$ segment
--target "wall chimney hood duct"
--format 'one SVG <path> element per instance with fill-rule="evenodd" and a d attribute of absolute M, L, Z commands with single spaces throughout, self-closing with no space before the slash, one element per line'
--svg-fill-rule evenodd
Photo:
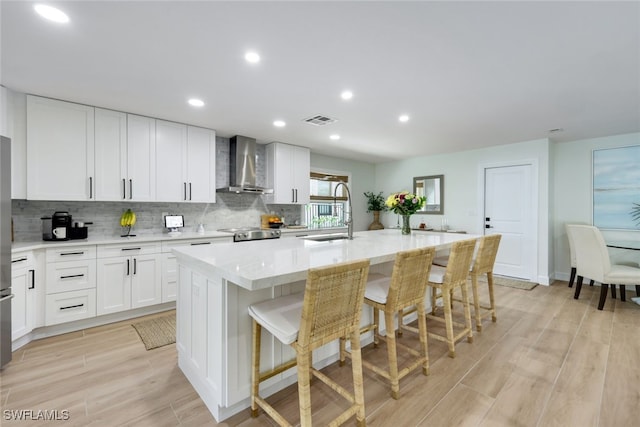
<path fill-rule="evenodd" d="M 256 139 L 243 136 L 237 135 L 230 138 L 229 180 L 229 187 L 221 188 L 217 189 L 218 192 L 231 193 L 242 193 L 267 194 L 274 193 L 272 189 L 263 188 L 256 185 Z"/>

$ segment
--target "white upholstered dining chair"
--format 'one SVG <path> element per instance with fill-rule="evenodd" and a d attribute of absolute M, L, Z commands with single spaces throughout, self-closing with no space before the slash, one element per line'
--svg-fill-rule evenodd
<path fill-rule="evenodd" d="M 568 225 L 575 245 L 576 257 L 576 269 L 578 278 L 574 298 L 578 299 L 582 285 L 583 277 L 587 277 L 601 283 L 601 289 L 598 310 L 602 310 L 606 300 L 609 285 L 613 286 L 618 285 L 623 289 L 624 285 L 640 285 L 640 268 L 624 265 L 612 265 L 604 239 L 600 231 L 597 227 L 585 225 Z"/>

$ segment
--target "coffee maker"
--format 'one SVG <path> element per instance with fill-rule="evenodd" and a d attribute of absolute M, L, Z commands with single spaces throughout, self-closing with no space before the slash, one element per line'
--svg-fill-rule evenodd
<path fill-rule="evenodd" d="M 52 217 L 42 217 L 42 226 L 43 240 L 50 241 L 69 240 L 71 231 L 72 217 L 68 212 L 60 211 L 54 213 Z"/>

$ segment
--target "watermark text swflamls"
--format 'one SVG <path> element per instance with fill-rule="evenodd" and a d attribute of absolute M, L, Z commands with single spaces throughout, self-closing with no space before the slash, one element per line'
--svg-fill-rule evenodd
<path fill-rule="evenodd" d="M 63 410 L 29 410 L 22 409 L 20 410 L 3 410 L 3 416 L 4 420 L 9 421 L 65 421 L 70 419 L 70 411 L 65 409 Z"/>

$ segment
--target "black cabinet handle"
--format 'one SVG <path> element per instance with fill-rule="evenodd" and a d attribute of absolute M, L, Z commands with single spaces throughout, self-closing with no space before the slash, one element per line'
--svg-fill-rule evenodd
<path fill-rule="evenodd" d="M 59 254 L 62 256 L 77 255 L 83 255 L 84 253 L 84 251 L 79 251 L 81 252 L 73 252 L 63 253 Z"/>
<path fill-rule="evenodd" d="M 124 251 L 139 250 L 141 250 L 141 248 L 139 247 L 134 247 L 132 248 L 123 248 L 120 250 Z"/>
<path fill-rule="evenodd" d="M 187 183 L 185 182 L 183 182 L 184 199 L 186 202 L 187 198 Z"/>
<path fill-rule="evenodd" d="M 89 177 L 90 191 L 89 199 L 92 199 L 93 197 L 93 178 L 91 177 Z"/>
<path fill-rule="evenodd" d="M 130 191 L 129 198 L 131 201 L 132 197 L 132 179 L 129 179 L 129 183 Z"/>
<path fill-rule="evenodd" d="M 295 202 L 295 191 L 292 187 L 292 203 Z"/>
<path fill-rule="evenodd" d="M 197 243 L 191 243 L 190 245 L 194 246 L 199 245 L 208 245 L 212 243 L 210 242 L 201 242 Z"/>
<path fill-rule="evenodd" d="M 295 189 L 295 201 L 297 204 L 298 200 L 298 189 Z"/>
<path fill-rule="evenodd" d="M 126 275 L 128 276 L 130 273 L 130 260 L 127 259 L 127 271 Z"/>
<path fill-rule="evenodd" d="M 27 257 L 23 257 L 15 260 L 10 261 L 13 263 L 22 262 L 27 260 Z"/>
<path fill-rule="evenodd" d="M 29 272 L 31 276 L 31 285 L 27 288 L 30 289 L 35 289 L 35 270 L 31 269 Z"/>
<path fill-rule="evenodd" d="M 122 180 L 123 188 L 123 200 L 126 199 L 126 179 L 123 178 Z"/>
<path fill-rule="evenodd" d="M 64 310 L 76 308 L 82 307 L 84 306 L 83 302 L 82 304 L 72 305 L 73 306 L 60 307 L 60 310 Z"/>
<path fill-rule="evenodd" d="M 71 278 L 84 277 L 84 274 L 75 274 L 77 275 L 72 275 L 60 276 L 60 279 L 66 279 Z"/>
<path fill-rule="evenodd" d="M 190 181 L 189 186 L 189 199 L 191 202 L 192 198 L 192 184 Z"/>
<path fill-rule="evenodd" d="M 134 262 L 133 274 L 136 275 L 137 271 L 137 259 L 134 258 L 133 260 Z"/>

